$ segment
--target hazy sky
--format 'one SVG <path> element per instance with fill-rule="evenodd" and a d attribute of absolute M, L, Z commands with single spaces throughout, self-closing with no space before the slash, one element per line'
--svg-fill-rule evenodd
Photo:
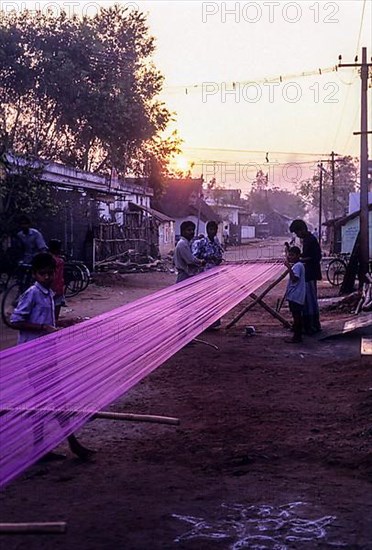
<path fill-rule="evenodd" d="M 147 14 L 150 32 L 156 39 L 157 48 L 154 61 L 166 79 L 162 99 L 176 115 L 174 126 L 183 140 L 183 156 L 195 162 L 194 175 L 202 173 L 209 180 L 215 172 L 218 182 L 249 190 L 252 178 L 247 174 L 256 172 L 255 164 L 273 177 L 276 184 L 288 188 L 292 179 L 297 180 L 309 175 L 309 167 L 315 169 L 317 159 L 326 158 L 332 150 L 340 154 L 359 155 L 359 138 L 352 134 L 360 129 L 360 81 L 358 70 L 347 68 L 326 72 L 338 64 L 338 56 L 342 54 L 344 63 L 352 63 L 357 53 L 360 61 L 362 45 L 368 47 L 368 60 L 372 55 L 372 0 L 307 1 L 207 2 L 197 1 L 157 1 L 119 2 L 133 9 L 138 7 Z M 0 2 L 1 7 L 12 4 L 33 9 L 38 5 L 61 6 L 69 11 L 78 9 L 93 15 L 99 5 L 116 3 L 111 1 L 66 0 L 55 2 Z M 369 106 L 372 113 L 372 87 L 369 87 Z M 316 73 L 311 76 L 299 76 L 305 72 Z M 297 163 L 288 167 L 285 163 Z"/>
<path fill-rule="evenodd" d="M 282 163 L 290 162 L 303 163 L 319 160 L 312 153 L 327 155 L 333 150 L 341 154 L 359 155 L 359 138 L 351 134 L 360 129 L 360 79 L 357 70 L 345 68 L 332 72 L 322 71 L 337 65 L 340 53 L 344 63 L 353 63 L 356 53 L 361 57 L 361 46 L 367 46 L 369 59 L 372 54 L 372 1 L 354 1 L 332 2 L 202 2 L 196 1 L 182 2 L 152 1 L 138 3 L 148 14 L 151 31 L 157 39 L 156 63 L 167 79 L 163 97 L 169 107 L 177 113 L 177 127 L 184 142 L 184 155 L 201 163 L 205 175 L 211 175 L 216 160 L 216 179 L 226 179 L 231 186 L 237 178 L 237 187 L 250 188 L 245 163 L 257 163 L 267 172 L 266 151 L 277 183 L 284 186 L 293 178 L 305 176 L 307 164 L 283 168 Z M 272 84 L 264 81 L 280 76 L 282 80 Z M 302 72 L 317 72 L 314 76 L 300 77 Z M 220 160 L 227 161 L 228 165 L 220 164 Z M 370 87 L 370 113 L 372 108 Z"/>

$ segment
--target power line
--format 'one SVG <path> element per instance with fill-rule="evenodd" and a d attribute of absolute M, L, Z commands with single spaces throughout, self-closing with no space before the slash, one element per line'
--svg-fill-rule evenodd
<path fill-rule="evenodd" d="M 269 163 L 257 161 L 252 161 L 245 163 L 240 163 L 235 160 L 227 160 L 205 159 L 198 159 L 192 164 L 195 166 L 202 166 L 203 164 L 228 165 L 232 165 L 239 164 L 257 166 L 268 167 L 277 166 L 300 165 L 317 165 L 318 161 L 314 160 L 315 161 L 283 162 L 278 162 L 274 161 Z"/>
<path fill-rule="evenodd" d="M 182 91 L 188 95 L 189 91 L 198 91 L 208 84 L 212 83 L 221 86 L 222 84 L 227 85 L 231 85 L 232 89 L 234 89 L 238 86 L 242 86 L 252 84 L 270 84 L 312 76 L 317 76 L 338 71 L 337 64 L 336 66 L 315 69 L 310 71 L 304 71 L 300 73 L 286 74 L 285 75 L 273 76 L 265 78 L 253 78 L 249 80 L 239 81 L 241 80 L 232 80 L 220 82 L 209 81 L 205 81 L 202 83 L 187 84 L 179 85 L 165 85 L 163 88 L 163 92 L 178 92 Z"/>
<path fill-rule="evenodd" d="M 363 24 L 365 11 L 366 5 L 366 0 L 364 0 L 362 10 L 362 12 L 360 26 L 357 43 L 355 56 L 357 56 L 359 51 L 360 46 L 360 42 Z"/>
<path fill-rule="evenodd" d="M 222 148 L 198 147 L 184 147 L 183 150 L 211 151 L 220 152 L 244 153 L 265 154 L 267 153 L 267 151 L 259 150 L 234 149 Z M 309 153 L 303 152 L 273 151 L 269 151 L 270 154 L 293 155 L 310 156 L 319 158 L 320 157 L 329 155 L 326 153 Z"/>
<path fill-rule="evenodd" d="M 344 113 L 346 106 L 348 103 L 351 88 L 349 87 L 346 94 L 342 108 L 341 114 L 340 114 L 336 132 L 334 140 L 334 143 L 336 143 L 340 131 Z M 357 59 L 357 55 L 359 51 L 360 42 L 363 25 L 365 11 L 366 5 L 366 0 L 364 0 L 362 10 L 360 25 L 358 36 L 357 43 L 355 58 Z M 356 81 L 357 77 L 357 71 L 356 66 L 353 71 L 354 77 L 350 84 L 352 84 Z M 347 146 L 348 145 L 351 135 L 352 128 L 355 124 L 356 114 L 349 132 L 349 137 L 347 142 Z M 340 74 L 339 76 L 341 81 Z"/>

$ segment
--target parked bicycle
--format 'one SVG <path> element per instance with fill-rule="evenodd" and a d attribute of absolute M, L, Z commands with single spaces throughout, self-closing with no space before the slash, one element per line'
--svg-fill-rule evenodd
<path fill-rule="evenodd" d="M 345 275 L 350 256 L 349 254 L 340 254 L 339 256 L 331 260 L 327 266 L 326 273 L 327 279 L 332 286 L 341 286 Z"/>
<path fill-rule="evenodd" d="M 31 265 L 27 264 L 20 264 L 13 275 L 8 279 L 6 287 L 1 296 L 1 316 L 3 321 L 7 326 L 11 326 L 10 321 L 11 315 L 18 302 L 20 295 L 33 283 Z M 70 297 L 74 296 L 86 289 L 89 284 L 91 279 L 91 275 L 89 270 L 83 262 L 70 260 L 66 262 L 64 268 L 65 290 L 65 296 Z"/>
<path fill-rule="evenodd" d="M 89 284 L 91 280 L 91 276 L 90 271 L 84 263 L 79 261 L 70 260 L 67 262 L 65 262 L 64 270 L 65 290 L 65 297 L 72 297 L 85 290 Z"/>

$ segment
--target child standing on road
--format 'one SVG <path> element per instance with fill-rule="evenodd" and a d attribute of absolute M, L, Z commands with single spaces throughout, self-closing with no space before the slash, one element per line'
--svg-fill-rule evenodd
<path fill-rule="evenodd" d="M 302 342 L 302 333 L 303 323 L 302 321 L 306 290 L 305 277 L 305 269 L 303 264 L 300 260 L 301 251 L 298 246 L 293 246 L 288 249 L 286 261 L 284 263 L 289 270 L 289 279 L 286 292 L 286 296 L 293 319 L 293 337 L 290 339 L 286 339 L 286 343 L 298 343 Z"/>
<path fill-rule="evenodd" d="M 28 342 L 56 331 L 55 322 L 55 313 L 52 286 L 56 264 L 52 255 L 48 253 L 38 253 L 32 260 L 32 274 L 36 282 L 22 294 L 11 317 L 12 328 L 19 330 L 18 344 Z M 94 452 L 81 445 L 73 433 L 67 439 L 72 452 L 80 458 L 85 459 L 89 458 Z M 40 420 L 34 423 L 34 446 L 42 444 L 44 437 L 44 426 Z M 37 382 L 41 372 L 36 373 L 31 369 L 28 374 L 31 385 L 38 391 Z M 62 428 L 66 428 L 69 421 L 63 414 L 56 413 L 56 418 Z M 50 374 L 51 382 L 56 384 L 60 374 L 55 366 L 52 371 L 44 374 Z M 64 456 L 53 453 L 48 453 L 45 458 L 52 459 L 65 458 Z"/>
<path fill-rule="evenodd" d="M 57 322 L 59 318 L 61 307 L 65 305 L 64 292 L 64 261 L 61 255 L 61 250 L 62 244 L 60 240 L 56 239 L 51 239 L 48 245 L 49 251 L 53 257 L 56 263 L 56 267 L 53 282 L 51 288 L 54 293 L 55 317 L 55 321 Z"/>

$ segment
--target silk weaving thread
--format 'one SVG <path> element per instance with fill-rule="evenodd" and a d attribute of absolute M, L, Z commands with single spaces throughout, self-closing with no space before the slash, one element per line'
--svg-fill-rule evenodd
<path fill-rule="evenodd" d="M 0 486 L 4 486 L 84 424 L 97 412 L 120 397 L 204 330 L 266 282 L 282 273 L 284 268 L 281 263 L 235 263 L 214 268 L 176 285 L 172 285 L 155 293 L 79 324 L 24 344 L 0 352 Z M 39 428 L 44 430 L 43 440 L 35 442 L 35 434 Z"/>

